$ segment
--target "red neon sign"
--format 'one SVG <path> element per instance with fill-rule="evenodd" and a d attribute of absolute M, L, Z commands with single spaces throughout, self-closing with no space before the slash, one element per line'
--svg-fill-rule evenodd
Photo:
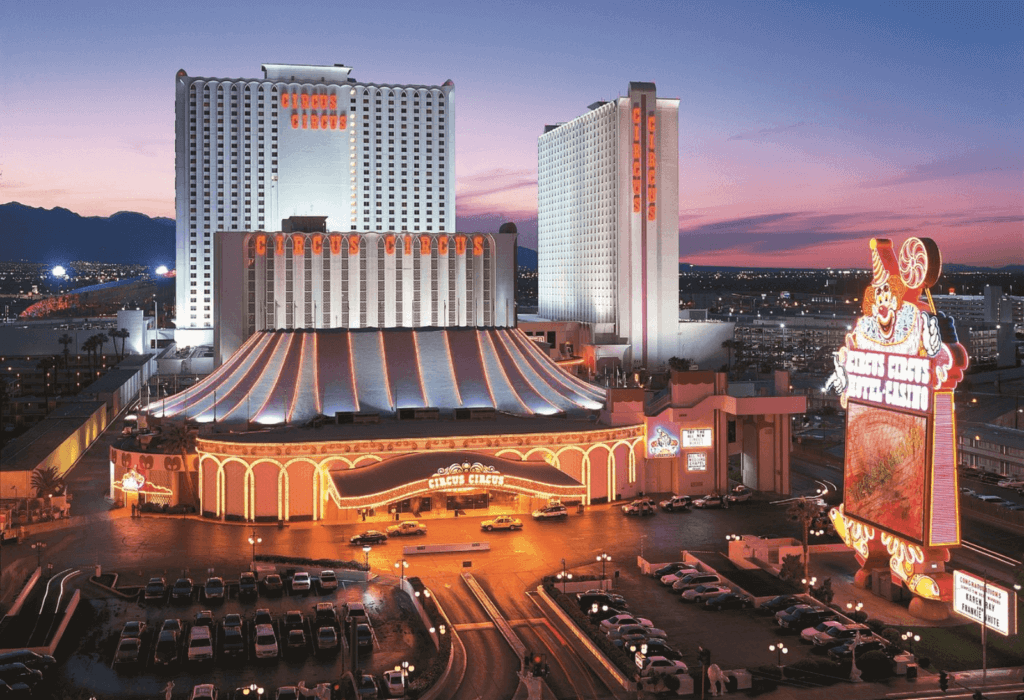
<path fill-rule="evenodd" d="M 294 110 L 290 116 L 290 124 L 293 129 L 333 130 L 343 130 L 347 128 L 347 112 L 338 112 L 338 100 L 337 95 L 316 93 L 283 92 L 280 97 L 280 109 L 285 110 L 289 109 Z"/>

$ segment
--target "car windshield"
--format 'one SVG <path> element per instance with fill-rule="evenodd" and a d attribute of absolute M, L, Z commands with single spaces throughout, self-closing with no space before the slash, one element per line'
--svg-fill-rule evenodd
<path fill-rule="evenodd" d="M 130 651 L 139 647 L 140 640 L 136 638 L 124 638 L 121 643 L 121 649 Z"/>
<path fill-rule="evenodd" d="M 264 645 L 270 645 L 274 644 L 276 640 L 272 634 L 261 634 L 257 636 L 257 644 Z"/>
<path fill-rule="evenodd" d="M 190 645 L 191 648 L 199 648 L 212 646 L 211 645 L 210 639 L 206 638 L 195 638 L 191 640 Z"/>

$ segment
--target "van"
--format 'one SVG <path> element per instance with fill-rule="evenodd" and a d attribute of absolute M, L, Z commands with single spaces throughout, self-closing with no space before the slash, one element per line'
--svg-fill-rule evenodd
<path fill-rule="evenodd" d="M 196 625 L 191 628 L 189 635 L 187 657 L 190 662 L 198 662 L 211 661 L 213 658 L 213 648 L 210 628 L 205 626 Z"/>

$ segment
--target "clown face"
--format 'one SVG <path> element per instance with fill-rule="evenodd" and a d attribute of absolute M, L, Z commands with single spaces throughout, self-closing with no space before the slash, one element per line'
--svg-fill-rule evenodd
<path fill-rule="evenodd" d="M 877 321 L 883 336 L 888 339 L 892 338 L 897 308 L 899 301 L 889 282 L 885 281 L 881 284 L 874 286 L 874 298 L 872 306 L 872 314 Z"/>

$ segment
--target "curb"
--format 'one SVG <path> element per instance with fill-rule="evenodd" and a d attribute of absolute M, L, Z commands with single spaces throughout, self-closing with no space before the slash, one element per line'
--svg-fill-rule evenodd
<path fill-rule="evenodd" d="M 452 648 L 446 668 L 440 679 L 424 693 L 420 696 L 422 700 L 434 700 L 441 697 L 446 698 L 452 697 L 463 681 L 467 666 L 467 659 L 465 649 L 453 625 L 435 595 L 434 601 L 451 634 Z M 452 675 L 456 655 L 459 655 L 459 667 L 455 669 L 456 675 Z M 448 691 L 447 686 L 454 677 L 454 687 Z"/>

